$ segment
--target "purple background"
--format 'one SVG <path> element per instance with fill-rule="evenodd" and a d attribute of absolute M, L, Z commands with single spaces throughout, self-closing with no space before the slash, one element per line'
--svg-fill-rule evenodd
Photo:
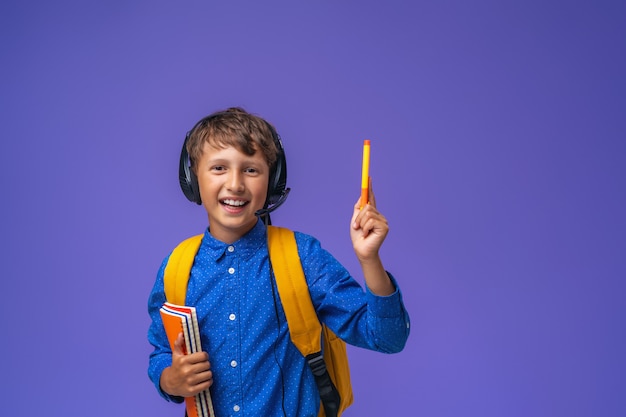
<path fill-rule="evenodd" d="M 371 170 L 380 210 L 390 219 L 391 231 L 382 252 L 386 267 L 397 275 L 414 325 L 405 351 L 391 356 L 350 348 L 356 403 L 345 416 L 626 416 L 626 3 L 614 1 L 533 1 L 343 2 L 215 2 L 193 0 L 176 2 L 70 1 L 3 1 L 0 7 L 0 82 L 2 222 L 1 416 L 181 416 L 182 408 L 162 401 L 147 378 L 147 297 L 161 261 L 177 242 L 206 226 L 204 210 L 185 201 L 177 182 L 177 161 L 184 134 L 201 116 L 237 104 L 274 122 L 283 137 L 289 164 L 290 200 L 272 217 L 275 223 L 313 234 L 355 274 L 359 274 L 348 236 L 349 216 L 359 193 L 362 139 L 373 140 Z"/>

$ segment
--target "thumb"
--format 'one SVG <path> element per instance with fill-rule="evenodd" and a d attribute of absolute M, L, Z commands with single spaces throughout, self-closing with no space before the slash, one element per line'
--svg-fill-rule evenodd
<path fill-rule="evenodd" d="M 184 339 L 182 331 L 181 333 L 179 333 L 177 338 L 175 341 L 174 346 L 173 355 L 184 355 L 185 353 L 185 344 Z"/>
<path fill-rule="evenodd" d="M 369 189 L 368 194 L 368 199 L 369 199 L 368 203 L 374 207 L 376 207 L 376 201 L 375 196 L 373 190 L 372 182 L 372 178 L 370 176 L 369 179 L 368 185 Z"/>

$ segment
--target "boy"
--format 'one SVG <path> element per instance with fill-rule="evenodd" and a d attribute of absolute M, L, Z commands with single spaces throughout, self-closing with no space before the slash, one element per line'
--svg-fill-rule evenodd
<path fill-rule="evenodd" d="M 286 169 L 282 147 L 273 128 L 266 121 L 239 108 L 232 108 L 203 118 L 189 133 L 183 151 L 189 153 L 191 186 L 183 188 L 187 197 L 205 207 L 209 223 L 193 265 L 188 285 L 186 304 L 196 306 L 201 332 L 202 353 L 182 355 L 183 338 L 180 334 L 172 352 L 158 311 L 165 301 L 163 275 L 167 259 L 162 264 L 149 299 L 149 311 L 152 321 L 148 337 L 155 350 L 150 356 L 148 373 L 160 394 L 167 400 L 178 402 L 210 387 L 216 415 L 317 417 L 321 399 L 308 363 L 291 342 L 285 314 L 278 296 L 268 257 L 266 226 L 262 218 L 284 201 L 285 192 L 278 203 L 274 195 L 277 175 L 286 181 Z M 395 281 L 384 269 L 378 252 L 388 232 L 387 220 L 377 209 L 370 189 L 370 203 L 362 208 L 355 204 L 350 226 L 351 239 L 366 282 L 366 292 L 349 274 L 313 237 L 300 233 L 295 234 L 299 254 L 317 316 L 339 337 L 352 345 L 383 352 L 392 353 L 402 350 L 409 334 L 409 319 Z"/>

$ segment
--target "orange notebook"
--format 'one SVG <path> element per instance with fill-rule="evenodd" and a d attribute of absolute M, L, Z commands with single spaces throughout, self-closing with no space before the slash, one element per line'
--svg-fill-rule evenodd
<path fill-rule="evenodd" d="M 185 340 L 184 353 L 188 354 L 202 351 L 201 346 L 199 329 L 195 307 L 181 306 L 166 302 L 160 310 L 160 312 L 168 340 L 173 351 L 178 334 L 182 332 Z M 215 417 L 209 390 L 209 388 L 193 397 L 185 398 L 186 406 L 188 417 Z"/>

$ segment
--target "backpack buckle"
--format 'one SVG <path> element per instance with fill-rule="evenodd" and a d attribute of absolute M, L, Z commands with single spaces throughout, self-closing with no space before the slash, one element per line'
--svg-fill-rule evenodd
<path fill-rule="evenodd" d="M 318 352 L 313 354 L 307 355 L 306 359 L 313 373 L 315 380 L 326 416 L 327 417 L 336 417 L 338 414 L 341 398 L 339 393 L 332 381 L 328 372 L 323 356 L 321 352 Z"/>

